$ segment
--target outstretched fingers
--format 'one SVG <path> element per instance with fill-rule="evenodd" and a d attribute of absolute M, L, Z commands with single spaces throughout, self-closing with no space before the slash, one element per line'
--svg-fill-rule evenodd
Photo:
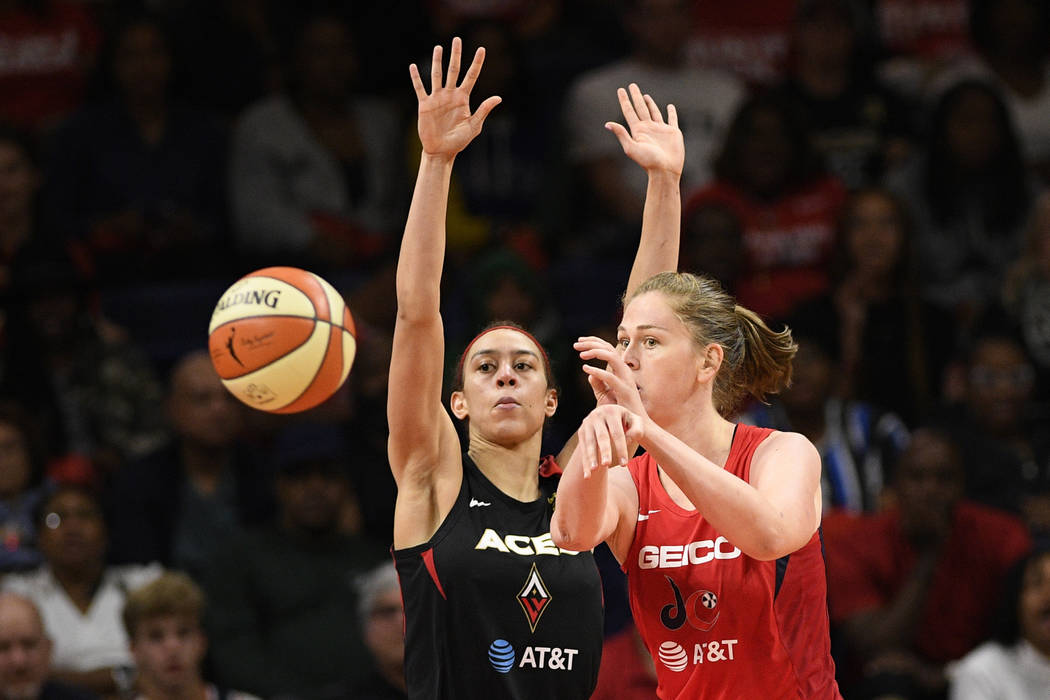
<path fill-rule="evenodd" d="M 668 104 L 667 109 L 668 117 L 667 122 L 672 128 L 679 129 L 678 118 L 676 108 L 673 104 Z"/>
<path fill-rule="evenodd" d="M 629 128 L 632 128 L 639 120 L 638 115 L 632 102 L 627 92 L 624 88 L 617 88 L 617 94 L 618 100 L 620 104 L 622 112 Z"/>
<path fill-rule="evenodd" d="M 454 37 L 451 44 L 450 59 L 448 70 L 445 80 L 445 88 L 454 88 L 458 80 L 460 68 L 462 49 L 462 43 L 460 37 Z"/>
<path fill-rule="evenodd" d="M 485 55 L 485 51 L 484 47 L 479 47 L 476 51 L 473 59 L 469 67 L 462 83 L 461 88 L 465 89 L 468 93 L 472 90 L 480 74 L 481 69 L 484 62 Z"/>
<path fill-rule="evenodd" d="M 434 47 L 432 56 L 431 69 L 431 92 L 437 91 L 442 85 L 442 63 L 443 49 L 440 44 Z"/>
<path fill-rule="evenodd" d="M 480 104 L 475 112 L 470 118 L 474 124 L 475 128 L 480 129 L 484 121 L 495 106 L 501 103 L 502 99 L 498 96 L 491 96 L 485 100 Z"/>
<path fill-rule="evenodd" d="M 635 112 L 641 121 L 647 121 L 653 119 L 645 99 L 636 83 L 629 84 L 629 92 L 631 97 L 631 101 Z"/>
<path fill-rule="evenodd" d="M 647 94 L 644 95 L 644 100 L 651 118 L 655 121 L 663 123 L 663 116 L 658 106 L 651 96 Z"/>
<path fill-rule="evenodd" d="M 413 87 L 418 100 L 422 101 L 428 96 L 422 81 L 417 65 L 413 63 L 409 67 L 410 75 Z"/>

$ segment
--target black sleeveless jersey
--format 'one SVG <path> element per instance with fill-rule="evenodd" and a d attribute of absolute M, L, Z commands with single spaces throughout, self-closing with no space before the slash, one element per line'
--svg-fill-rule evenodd
<path fill-rule="evenodd" d="M 428 699 L 510 698 L 523 700 L 589 698 L 597 682 L 603 634 L 603 608 L 601 582 L 592 553 L 560 550 L 549 536 L 558 476 L 540 476 L 541 497 L 535 502 L 519 502 L 503 493 L 486 478 L 467 455 L 463 455 L 463 484 L 454 507 L 429 542 L 394 553 L 406 615 L 405 669 L 409 698 Z"/>

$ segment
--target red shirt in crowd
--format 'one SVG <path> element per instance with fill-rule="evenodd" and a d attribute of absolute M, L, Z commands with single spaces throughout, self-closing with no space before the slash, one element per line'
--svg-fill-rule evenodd
<path fill-rule="evenodd" d="M 969 51 L 969 0 L 876 0 L 873 8 L 880 41 L 889 53 L 931 60 L 949 60 Z"/>
<path fill-rule="evenodd" d="M 745 2 L 729 3 L 712 0 L 694 0 L 694 28 L 688 47 L 690 59 L 699 65 L 727 70 L 751 84 L 768 85 L 777 82 L 784 74 L 797 0 L 749 0 Z"/>
<path fill-rule="evenodd" d="M 1031 540 L 1024 523 L 1013 515 L 968 502 L 956 505 L 952 531 L 933 576 L 916 632 L 914 650 L 931 662 L 942 663 L 962 657 L 990 634 L 1003 577 L 1008 569 L 1030 549 Z M 832 620 L 839 623 L 858 613 L 887 606 L 900 591 L 916 563 L 916 553 L 902 533 L 898 511 L 890 510 L 879 514 L 856 516 L 839 513 L 825 515 L 823 524 L 829 580 L 829 596 Z"/>
<path fill-rule="evenodd" d="M 738 303 L 767 317 L 784 318 L 800 303 L 825 293 L 830 288 L 830 268 L 834 253 L 839 214 L 848 192 L 837 178 L 824 177 L 797 188 L 771 201 L 759 200 L 725 181 L 717 181 L 693 194 L 686 206 L 687 211 L 708 202 L 725 206 L 739 218 L 742 230 L 743 268 L 734 286 Z"/>
<path fill-rule="evenodd" d="M 41 2 L 43 9 L 39 12 L 23 8 L 0 11 L 0 120 L 31 131 L 53 127 L 57 121 L 71 113 L 81 102 L 100 41 L 100 32 L 94 19 L 82 4 L 56 0 Z"/>
<path fill-rule="evenodd" d="M 819 536 L 815 533 L 809 543 L 780 562 L 752 559 L 727 540 L 697 510 L 686 510 L 675 504 L 662 486 L 655 461 L 647 453 L 630 461 L 629 468 L 638 493 L 639 513 L 634 538 L 623 567 L 628 576 L 630 604 L 634 620 L 655 662 L 659 698 L 702 698 L 706 700 L 737 700 L 741 698 L 828 700 L 840 700 L 830 650 L 825 576 Z M 748 482 L 753 451 L 773 430 L 738 424 L 725 470 Z"/>

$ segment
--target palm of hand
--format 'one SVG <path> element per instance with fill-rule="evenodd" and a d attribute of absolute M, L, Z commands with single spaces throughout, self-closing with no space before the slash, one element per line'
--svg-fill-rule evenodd
<path fill-rule="evenodd" d="M 632 140 L 632 152 L 628 155 L 644 168 L 658 168 L 672 170 L 680 173 L 683 169 L 685 152 L 682 132 L 677 128 L 661 122 L 653 121 L 642 121 L 634 124 L 631 132 Z"/>
<path fill-rule="evenodd" d="M 456 154 L 463 150 L 477 134 L 479 130 L 471 119 L 468 96 L 465 91 L 445 88 L 437 91 L 419 103 L 418 116 L 418 130 L 424 152 L 431 154 Z"/>

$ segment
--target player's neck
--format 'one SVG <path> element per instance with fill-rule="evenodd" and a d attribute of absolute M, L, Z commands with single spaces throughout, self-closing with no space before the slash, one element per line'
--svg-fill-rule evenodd
<path fill-rule="evenodd" d="M 540 435 L 538 434 L 525 442 L 512 447 L 506 447 L 471 437 L 468 454 L 486 478 L 504 493 L 512 498 L 524 502 L 536 501 L 540 494 L 538 482 L 540 442 Z"/>
<path fill-rule="evenodd" d="M 709 402 L 692 410 L 684 410 L 680 412 L 681 418 L 664 429 L 688 445 L 698 453 L 715 464 L 723 466 L 731 448 L 735 424 L 719 414 L 712 403 Z"/>

